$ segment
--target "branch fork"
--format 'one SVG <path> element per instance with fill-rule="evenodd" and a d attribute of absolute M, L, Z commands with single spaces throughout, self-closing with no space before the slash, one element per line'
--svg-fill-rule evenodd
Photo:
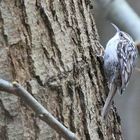
<path fill-rule="evenodd" d="M 64 138 L 67 140 L 78 140 L 77 136 L 72 132 L 69 130 L 63 125 L 53 116 L 34 98 L 27 90 L 18 83 L 14 81 L 14 82 L 11 83 L 5 80 L 1 79 L 0 80 L 0 91 L 4 91 L 10 93 L 11 93 L 21 98 L 28 106 L 32 108 L 33 112 L 34 110 L 35 112 L 39 117 L 39 118 L 45 122 L 58 133 Z"/>

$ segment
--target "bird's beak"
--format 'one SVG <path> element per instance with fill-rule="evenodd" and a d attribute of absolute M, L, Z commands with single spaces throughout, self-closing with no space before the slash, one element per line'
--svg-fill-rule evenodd
<path fill-rule="evenodd" d="M 113 23 L 111 23 L 114 28 L 115 28 L 117 32 L 120 32 L 120 29 Z"/>

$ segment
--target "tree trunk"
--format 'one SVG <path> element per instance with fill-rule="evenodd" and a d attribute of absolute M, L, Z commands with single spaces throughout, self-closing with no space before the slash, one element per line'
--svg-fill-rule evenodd
<path fill-rule="evenodd" d="M 73 132 L 76 133 L 81 140 L 113 140 L 118 140 L 122 139 L 121 132 L 120 120 L 116 113 L 115 109 L 112 110 L 106 123 L 101 122 L 101 111 L 106 97 L 105 93 L 106 87 L 102 73 L 101 64 L 95 55 L 99 51 L 100 45 L 96 28 L 93 16 L 90 11 L 90 7 L 94 9 L 95 5 L 91 5 L 89 0 L 31 0 L 1 0 L 0 5 L 0 68 L 0 78 L 11 81 L 17 81 L 21 84 L 46 108 L 62 123 Z M 2 140 L 59 140 L 63 138 L 37 117 L 33 111 L 20 99 L 13 95 L 6 93 L 0 93 L 0 135 Z"/>

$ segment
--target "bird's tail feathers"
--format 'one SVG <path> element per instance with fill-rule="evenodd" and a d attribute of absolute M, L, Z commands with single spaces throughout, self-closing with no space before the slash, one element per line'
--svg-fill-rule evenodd
<path fill-rule="evenodd" d="M 113 98 L 115 94 L 117 91 L 117 86 L 114 84 L 112 84 L 107 98 L 105 102 L 105 104 L 102 111 L 102 119 L 105 120 L 108 114 L 110 107 L 112 103 Z"/>

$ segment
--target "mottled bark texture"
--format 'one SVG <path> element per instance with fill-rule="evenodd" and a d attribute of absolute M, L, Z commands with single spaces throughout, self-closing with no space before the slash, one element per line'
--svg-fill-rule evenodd
<path fill-rule="evenodd" d="M 100 46 L 93 16 L 90 11 L 90 7 L 94 9 L 95 5 L 91 6 L 89 0 L 9 0 L 1 0 L 0 3 L 0 78 L 11 81 L 16 80 L 20 83 L 61 122 L 68 128 L 79 136 L 83 140 L 113 140 L 118 140 L 122 139 L 119 118 L 115 116 L 116 110 L 112 111 L 111 112 L 107 123 L 101 123 L 101 110 L 103 106 L 105 98 L 105 92 L 104 79 L 101 70 L 101 66 L 95 54 L 100 48 Z M 6 93 L 0 93 L 0 139 L 5 140 L 59 140 L 63 138 L 42 121 L 40 121 L 32 110 L 20 99 L 13 95 Z"/>

